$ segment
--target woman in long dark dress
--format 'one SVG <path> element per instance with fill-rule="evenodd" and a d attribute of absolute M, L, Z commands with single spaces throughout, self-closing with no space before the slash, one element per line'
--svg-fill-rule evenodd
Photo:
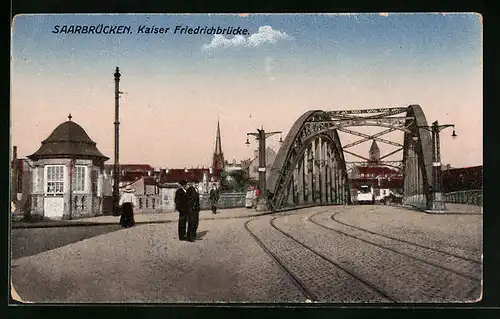
<path fill-rule="evenodd" d="M 132 227 L 135 223 L 133 210 L 136 206 L 136 197 L 133 193 L 133 189 L 128 185 L 125 190 L 120 199 L 119 204 L 121 208 L 121 212 L 120 223 L 124 228 Z"/>

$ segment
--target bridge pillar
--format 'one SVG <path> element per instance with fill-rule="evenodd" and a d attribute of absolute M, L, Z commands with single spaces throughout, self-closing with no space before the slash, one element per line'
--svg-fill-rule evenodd
<path fill-rule="evenodd" d="M 325 201 L 326 203 L 330 203 L 331 198 L 330 191 L 330 169 L 331 171 L 329 160 L 330 157 L 329 152 L 329 148 L 327 147 L 326 161 L 325 170 L 325 192 L 326 196 L 325 197 Z"/>
<path fill-rule="evenodd" d="M 339 194 L 340 204 L 343 205 L 345 204 L 345 189 L 344 180 L 342 177 L 339 170 L 338 174 L 339 182 Z"/>
<path fill-rule="evenodd" d="M 312 147 L 309 147 L 307 150 L 306 171 L 307 171 L 306 178 L 306 202 L 308 203 L 312 203 L 313 201 L 313 167 L 312 160 L 313 162 L 312 155 Z"/>
<path fill-rule="evenodd" d="M 315 160 L 314 164 L 315 174 L 315 203 L 320 205 L 322 200 L 321 195 L 321 166 L 320 168 L 321 154 L 320 150 L 321 144 L 321 138 L 318 138 L 315 142 Z"/>
<path fill-rule="evenodd" d="M 311 193 L 310 203 L 316 203 L 317 197 L 316 189 L 317 187 L 317 181 L 316 172 L 317 170 L 314 163 L 314 160 L 316 156 L 316 143 L 315 139 L 312 143 L 311 154 L 311 185 L 310 189 L 311 189 L 310 195 Z"/>
<path fill-rule="evenodd" d="M 322 140 L 321 145 L 321 164 L 320 162 L 321 168 L 320 172 L 321 176 L 321 194 L 322 204 L 328 203 L 327 202 L 327 177 L 326 172 L 327 168 L 326 163 L 326 142 Z"/>
<path fill-rule="evenodd" d="M 333 195 L 333 162 L 332 158 L 333 154 L 331 148 L 329 150 L 330 154 L 328 157 L 328 175 L 329 187 L 328 191 L 329 197 L 329 203 L 333 203 L 334 198 Z"/>
<path fill-rule="evenodd" d="M 298 175 L 297 182 L 298 180 L 297 191 L 298 193 L 297 204 L 302 204 L 304 201 L 304 157 L 302 157 L 298 164 Z"/>
<path fill-rule="evenodd" d="M 335 201 L 338 205 L 342 204 L 341 198 L 342 194 L 340 191 L 340 179 L 339 168 L 339 164 L 336 159 L 335 162 L 335 195 L 336 199 Z"/>

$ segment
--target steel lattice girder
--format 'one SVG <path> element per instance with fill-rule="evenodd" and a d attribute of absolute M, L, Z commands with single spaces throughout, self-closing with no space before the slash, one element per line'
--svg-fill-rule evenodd
<path fill-rule="evenodd" d="M 285 192 L 288 185 L 284 184 L 289 180 L 297 161 L 303 155 L 296 152 L 304 152 L 309 141 L 319 135 L 332 136 L 335 150 L 340 150 L 339 155 L 343 177 L 347 178 L 347 169 L 343 152 L 351 153 L 341 147 L 337 131 L 349 126 L 376 126 L 390 128 L 371 137 L 377 137 L 394 130 L 405 131 L 403 148 L 386 155 L 384 158 L 403 149 L 403 179 L 408 178 L 405 169 L 405 161 L 409 146 L 409 139 L 417 136 L 419 140 L 417 151 L 422 176 L 423 188 L 427 189 L 432 176 L 432 146 L 429 132 L 418 127 L 428 125 L 425 116 L 419 105 L 411 105 L 407 107 L 355 110 L 331 111 L 326 112 L 318 110 L 309 111 L 303 114 L 295 123 L 287 135 L 283 144 L 279 151 L 271 169 L 271 173 L 266 183 L 273 192 L 274 203 L 280 204 L 279 199 L 285 196 L 279 192 Z M 406 112 L 406 117 L 392 117 L 391 116 Z M 373 114 L 368 116 L 354 116 L 357 114 Z M 353 154 L 364 159 L 366 158 Z"/>
<path fill-rule="evenodd" d="M 318 132 L 324 128 L 321 126 L 310 127 L 305 125 L 308 121 L 321 120 L 325 121 L 326 117 L 325 112 L 318 110 L 313 110 L 305 113 L 296 121 L 287 135 L 279 151 L 271 169 L 270 174 L 267 181 L 268 189 L 272 191 L 272 196 L 271 200 L 274 207 L 278 208 L 282 201 L 294 170 L 298 162 L 304 155 L 311 141 L 320 135 L 333 146 L 334 152 L 333 156 L 337 159 L 341 172 L 340 176 L 343 176 L 345 188 L 348 184 L 347 172 L 339 138 L 337 132 L 332 130 L 325 130 Z"/>
<path fill-rule="evenodd" d="M 396 130 L 395 128 L 390 128 L 378 133 L 371 135 L 366 134 L 358 132 L 344 128 L 339 128 L 336 130 L 350 134 L 359 136 L 364 138 L 354 142 L 344 145 L 343 147 L 344 151 L 345 149 L 362 143 L 369 140 L 373 140 L 388 144 L 395 146 L 403 147 L 403 144 L 398 143 L 390 141 L 390 140 L 383 139 L 378 137 L 389 133 Z"/>
<path fill-rule="evenodd" d="M 366 109 L 362 109 L 344 110 L 330 111 L 324 112 L 327 114 L 331 116 L 355 114 L 365 114 L 384 113 L 384 116 L 388 116 L 385 114 L 395 114 L 406 113 L 408 109 L 408 107 L 393 107 L 391 108 L 386 108 Z"/>
<path fill-rule="evenodd" d="M 303 160 L 306 152 L 309 148 L 313 140 L 320 137 L 325 141 L 329 142 L 329 144 L 334 146 L 334 154 L 332 154 L 336 160 L 341 166 L 342 175 L 344 176 L 344 186 L 347 182 L 347 170 L 342 168 L 345 168 L 345 164 L 343 162 L 340 149 L 332 136 L 321 134 L 314 137 L 307 141 L 299 148 L 292 151 L 292 156 L 289 157 L 288 160 L 283 167 L 282 174 L 283 174 L 277 185 L 278 189 L 276 190 L 272 200 L 274 207 L 280 207 L 284 199 L 286 191 L 290 184 L 292 178 L 293 172 L 297 166 L 300 161 Z"/>

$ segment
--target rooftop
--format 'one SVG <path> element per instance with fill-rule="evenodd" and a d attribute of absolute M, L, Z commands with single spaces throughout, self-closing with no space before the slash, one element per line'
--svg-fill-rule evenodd
<path fill-rule="evenodd" d="M 49 137 L 43 141 L 41 147 L 33 154 L 27 157 L 32 160 L 36 160 L 46 158 L 85 158 L 98 159 L 104 161 L 108 160 L 109 158 L 105 156 L 97 149 L 96 144 L 87 134 L 81 126 L 71 120 L 71 114 L 69 120 L 56 127 Z"/>

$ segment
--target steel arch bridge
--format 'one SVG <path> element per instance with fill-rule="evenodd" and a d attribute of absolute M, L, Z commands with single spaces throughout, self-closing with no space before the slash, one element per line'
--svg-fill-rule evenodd
<path fill-rule="evenodd" d="M 401 161 L 385 161 L 380 164 L 400 168 L 403 173 L 403 200 L 405 204 L 426 208 L 430 200 L 433 163 L 433 144 L 425 115 L 419 105 L 411 105 L 407 107 L 332 111 L 313 110 L 305 113 L 296 121 L 287 135 L 276 157 L 267 180 L 269 195 L 268 200 L 272 210 L 293 206 L 334 204 L 341 205 L 352 204 L 347 168 L 344 153 L 353 155 L 365 160 L 369 160 L 348 150 L 352 146 L 371 140 L 397 146 L 396 150 L 379 158 L 382 159 L 399 152 L 403 153 Z M 358 126 L 373 126 L 383 128 L 381 132 L 371 135 L 358 132 L 348 128 Z M 348 133 L 363 138 L 355 142 L 342 145 L 338 132 Z M 380 138 L 384 135 L 394 131 L 403 132 L 402 143 Z"/>

